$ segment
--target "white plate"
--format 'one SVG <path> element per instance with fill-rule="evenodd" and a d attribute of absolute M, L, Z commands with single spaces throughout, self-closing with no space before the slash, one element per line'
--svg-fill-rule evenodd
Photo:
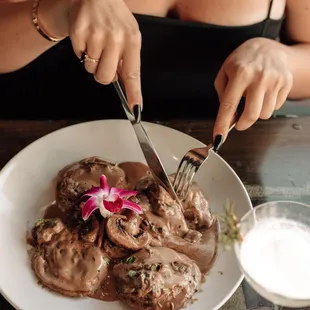
<path fill-rule="evenodd" d="M 65 128 L 52 133 L 36 141 L 17 154 L 3 169 L 0 174 L 0 242 L 1 246 L 0 263 L 0 291 L 15 308 L 25 310 L 72 310 L 118 310 L 126 308 L 117 302 L 107 303 L 89 298 L 79 300 L 62 297 L 38 286 L 31 270 L 26 251 L 26 243 L 25 236 L 27 228 L 42 215 L 42 207 L 54 200 L 54 179 L 58 171 L 63 167 L 68 164 L 86 157 L 96 155 L 112 161 L 138 161 L 145 162 L 132 128 L 129 122 L 125 120 L 107 120 L 83 123 Z M 223 212 L 223 204 L 227 198 L 235 200 L 237 216 L 243 216 L 252 206 L 247 193 L 242 183 L 234 172 L 222 158 L 213 153 L 207 162 L 196 176 L 196 180 L 208 198 L 213 212 Z M 201 293 L 197 294 L 198 300 L 186 310 L 216 310 L 227 301 L 237 288 L 243 278 L 238 268 L 234 252 L 221 253 L 208 278 Z M 155 145 L 168 173 L 172 173 L 176 171 L 178 163 L 187 150 L 193 147 L 202 146 L 200 142 L 182 133 L 166 127 L 149 123 L 144 123 L 146 129 Z"/>

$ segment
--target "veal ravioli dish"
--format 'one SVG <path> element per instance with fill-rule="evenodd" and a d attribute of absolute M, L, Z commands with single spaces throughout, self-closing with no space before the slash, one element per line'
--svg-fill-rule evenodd
<path fill-rule="evenodd" d="M 68 297 L 82 298 L 89 297 L 112 302 L 118 300 L 135 310 L 144 309 L 176 310 L 184 307 L 195 300 L 195 295 L 217 257 L 218 225 L 209 208 L 207 199 L 199 188 L 194 184 L 181 206 L 174 201 L 162 187 L 155 183 L 146 165 L 136 162 L 111 163 L 98 157 L 90 157 L 64 167 L 57 175 L 56 202 L 47 208 L 44 218 L 37 221 L 32 228 L 28 238 L 30 260 L 33 271 L 42 286 Z"/>

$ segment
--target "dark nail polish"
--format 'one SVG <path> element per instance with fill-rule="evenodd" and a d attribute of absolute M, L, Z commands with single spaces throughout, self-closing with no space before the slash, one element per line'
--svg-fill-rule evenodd
<path fill-rule="evenodd" d="M 80 62 L 84 62 L 86 58 L 86 52 L 83 52 L 80 59 Z"/>
<path fill-rule="evenodd" d="M 141 106 L 138 104 L 133 107 L 133 113 L 137 124 L 138 123 L 141 121 Z"/>
<path fill-rule="evenodd" d="M 214 140 L 213 145 L 214 145 L 213 149 L 215 153 L 216 152 L 217 153 L 219 149 L 222 145 L 224 141 L 223 136 L 221 135 L 217 135 Z"/>

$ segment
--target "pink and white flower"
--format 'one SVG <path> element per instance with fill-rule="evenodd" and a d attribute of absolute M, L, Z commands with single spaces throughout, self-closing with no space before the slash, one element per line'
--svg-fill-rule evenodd
<path fill-rule="evenodd" d="M 82 196 L 81 200 L 87 199 L 82 209 L 82 218 L 86 221 L 93 212 L 98 209 L 103 217 L 109 217 L 113 213 L 117 212 L 124 208 L 129 209 L 139 214 L 143 213 L 141 207 L 137 204 L 129 200 L 127 200 L 129 197 L 136 196 L 137 191 L 132 191 L 113 187 L 109 187 L 106 176 L 102 175 L 100 178 L 100 187 L 96 187 L 94 186 L 90 189 Z"/>

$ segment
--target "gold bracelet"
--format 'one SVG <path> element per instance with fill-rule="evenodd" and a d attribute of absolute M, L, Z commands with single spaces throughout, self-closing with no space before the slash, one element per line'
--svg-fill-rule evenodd
<path fill-rule="evenodd" d="M 65 38 L 59 38 L 53 37 L 47 34 L 39 24 L 38 15 L 38 11 L 40 0 L 35 0 L 33 1 L 32 12 L 32 21 L 37 31 L 46 39 L 53 42 L 59 42 Z"/>

